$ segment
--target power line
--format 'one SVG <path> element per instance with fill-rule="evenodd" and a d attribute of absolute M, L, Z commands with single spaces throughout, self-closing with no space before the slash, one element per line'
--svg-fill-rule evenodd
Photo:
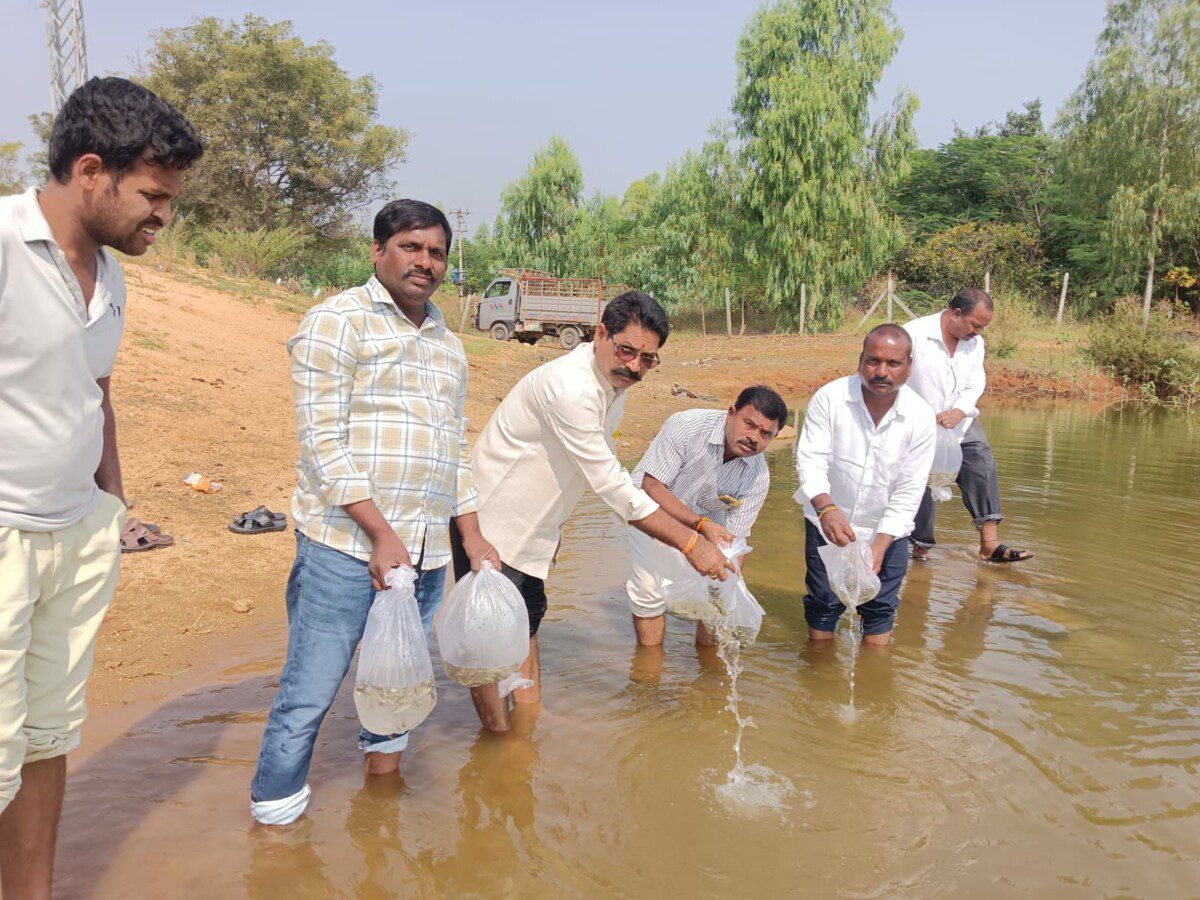
<path fill-rule="evenodd" d="M 468 210 L 454 209 L 449 212 L 456 218 L 457 232 L 458 260 L 458 277 L 457 282 L 458 294 L 460 298 L 464 296 L 465 282 L 465 275 L 463 255 L 464 218 L 470 214 Z"/>
<path fill-rule="evenodd" d="M 72 92 L 87 80 L 86 44 L 83 19 L 82 0 L 45 0 L 48 45 L 51 65 L 51 113 L 55 116 Z"/>

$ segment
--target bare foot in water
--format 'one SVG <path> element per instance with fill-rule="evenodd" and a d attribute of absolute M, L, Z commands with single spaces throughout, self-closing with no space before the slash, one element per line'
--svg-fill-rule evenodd
<path fill-rule="evenodd" d="M 368 775 L 382 775 L 394 773 L 398 771 L 401 752 L 386 753 L 382 752 L 369 752 L 364 755 L 364 773 Z"/>

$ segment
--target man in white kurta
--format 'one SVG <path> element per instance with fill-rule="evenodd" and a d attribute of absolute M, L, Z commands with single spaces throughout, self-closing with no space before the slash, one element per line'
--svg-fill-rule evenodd
<path fill-rule="evenodd" d="M 525 375 L 494 411 L 470 456 L 478 492 L 478 515 L 481 528 L 489 535 L 503 562 L 502 570 L 524 597 L 530 620 L 530 654 L 520 674 L 534 683 L 513 692 L 516 703 L 540 701 L 540 672 L 536 635 L 547 607 L 545 583 L 557 551 L 563 526 L 589 486 L 623 521 L 683 552 L 692 566 L 703 574 L 721 578 L 731 567 L 715 544 L 674 519 L 632 481 L 615 454 L 615 434 L 624 412 L 625 392 L 659 363 L 658 352 L 670 331 L 665 312 L 652 296 L 632 290 L 608 302 L 593 340 Z M 496 684 L 470 689 L 482 722 L 489 730 L 503 731 L 509 728 L 508 710 Z M 456 551 L 456 574 L 465 573 L 465 559 Z"/>

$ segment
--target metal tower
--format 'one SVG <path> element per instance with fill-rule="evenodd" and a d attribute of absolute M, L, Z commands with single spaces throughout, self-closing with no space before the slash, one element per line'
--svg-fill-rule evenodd
<path fill-rule="evenodd" d="M 72 91 L 87 81 L 87 65 L 82 4 L 82 0 L 45 0 L 47 23 L 47 37 L 51 63 L 51 73 L 52 115 L 56 115 Z"/>

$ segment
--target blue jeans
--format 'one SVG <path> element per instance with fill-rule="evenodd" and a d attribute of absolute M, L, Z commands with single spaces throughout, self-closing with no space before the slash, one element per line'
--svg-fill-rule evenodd
<path fill-rule="evenodd" d="M 803 600 L 806 621 L 810 628 L 820 631 L 835 632 L 841 615 L 848 608 L 838 599 L 829 582 L 827 572 L 817 550 L 828 542 L 818 528 L 805 518 L 806 595 Z M 908 542 L 902 539 L 893 542 L 885 553 L 879 575 L 881 586 L 879 593 L 871 600 L 859 606 L 857 610 L 862 620 L 862 635 L 885 634 L 893 630 L 895 616 L 900 600 L 899 594 L 909 563 Z"/>
<path fill-rule="evenodd" d="M 285 594 L 289 628 L 287 657 L 280 678 L 280 685 L 267 722 L 251 789 L 253 801 L 281 800 L 301 790 L 306 780 L 318 730 L 347 673 L 365 628 L 367 616 L 376 593 L 369 574 L 367 563 L 312 540 L 297 531 L 297 551 Z M 416 595 L 426 635 L 442 600 L 446 566 L 418 572 Z M 359 728 L 359 747 L 365 751 L 394 752 L 405 749 L 409 735 L 377 735 Z"/>

